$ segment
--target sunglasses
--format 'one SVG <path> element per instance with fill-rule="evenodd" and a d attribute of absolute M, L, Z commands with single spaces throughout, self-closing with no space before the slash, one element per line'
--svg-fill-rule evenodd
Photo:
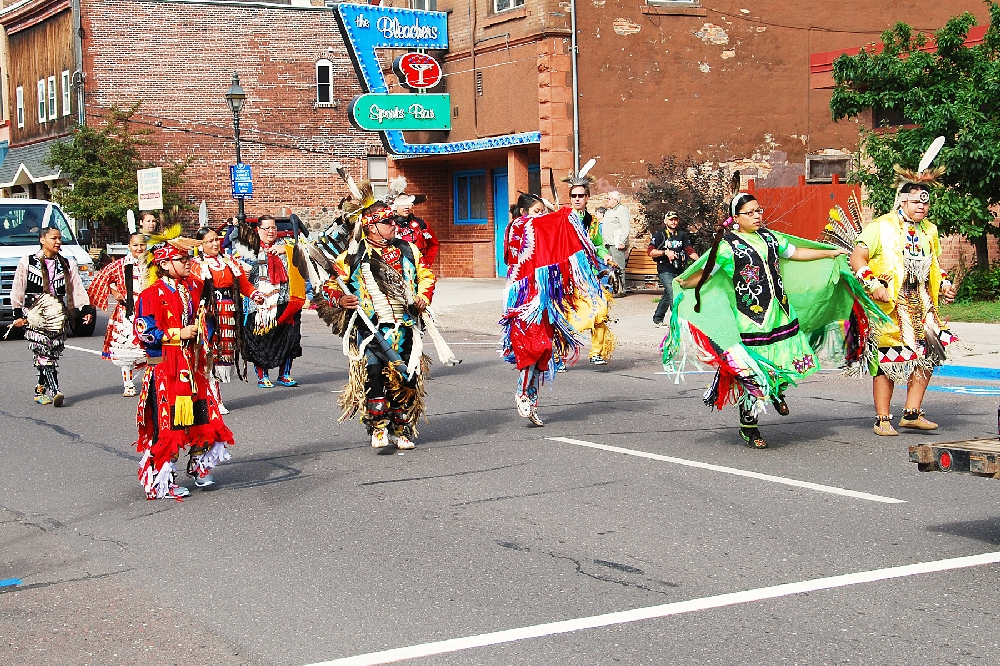
<path fill-rule="evenodd" d="M 570 198 L 576 199 L 579 198 L 586 198 L 590 195 L 585 194 L 570 194 Z"/>

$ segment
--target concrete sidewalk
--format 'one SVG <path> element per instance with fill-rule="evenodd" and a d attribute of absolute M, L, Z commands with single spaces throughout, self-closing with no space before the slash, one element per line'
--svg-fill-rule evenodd
<path fill-rule="evenodd" d="M 500 337 L 498 321 L 502 314 L 505 279 L 492 279 L 443 278 L 438 280 L 432 307 L 445 329 L 464 330 Z M 647 349 L 654 356 L 668 330 L 655 328 L 651 322 L 659 293 L 633 293 L 615 300 L 611 315 L 618 321 L 611 327 L 622 346 Z M 962 365 L 1000 369 L 1000 324 L 988 324 L 953 322 L 950 326 L 962 341 L 949 349 L 949 365 Z"/>

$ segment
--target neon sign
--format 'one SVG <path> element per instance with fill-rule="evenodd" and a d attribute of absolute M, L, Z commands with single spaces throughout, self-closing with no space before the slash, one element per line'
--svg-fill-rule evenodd
<path fill-rule="evenodd" d="M 377 50 L 390 48 L 444 50 L 448 48 L 446 13 L 379 6 L 341 3 L 336 5 L 335 12 L 342 35 L 357 72 L 362 89 L 367 93 L 390 93 L 378 59 Z M 407 143 L 401 129 L 380 129 L 380 135 L 388 153 L 403 156 L 454 154 L 488 149 L 540 143 L 540 132 L 531 132 L 459 142 L 420 144 Z M 440 119 L 440 111 L 435 111 L 435 117 Z"/>

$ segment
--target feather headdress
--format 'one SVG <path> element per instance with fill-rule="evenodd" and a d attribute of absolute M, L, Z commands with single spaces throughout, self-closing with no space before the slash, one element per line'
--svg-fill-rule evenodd
<path fill-rule="evenodd" d="M 596 164 L 596 158 L 590 158 L 576 175 L 572 174 L 562 181 L 568 183 L 571 189 L 577 186 L 584 186 L 589 188 L 595 179 L 589 173 Z"/>
<path fill-rule="evenodd" d="M 203 245 L 203 241 L 181 236 L 182 226 L 178 223 L 166 229 L 160 234 L 154 234 L 150 236 L 147 245 L 146 261 L 149 266 L 147 273 L 147 287 L 160 278 L 157 262 L 162 260 L 186 256 Z"/>
<path fill-rule="evenodd" d="M 896 174 L 896 191 L 898 197 L 902 188 L 908 184 L 914 184 L 929 188 L 938 183 L 938 179 L 945 173 L 946 167 L 942 165 L 933 169 L 929 168 L 945 143 L 945 136 L 938 136 L 931 144 L 922 156 L 916 171 L 905 169 L 898 164 L 893 167 Z"/>
<path fill-rule="evenodd" d="M 373 187 L 370 181 L 364 180 L 359 186 L 341 164 L 334 163 L 334 170 L 341 176 L 348 188 L 352 198 L 342 200 L 340 207 L 344 212 L 344 216 L 349 224 L 353 225 L 352 236 L 347 252 L 352 255 L 357 253 L 364 233 L 364 227 L 368 224 L 391 215 L 391 208 L 383 201 L 375 197 Z M 402 183 L 405 188 L 405 178 Z M 394 179 L 394 184 L 399 179 Z"/>

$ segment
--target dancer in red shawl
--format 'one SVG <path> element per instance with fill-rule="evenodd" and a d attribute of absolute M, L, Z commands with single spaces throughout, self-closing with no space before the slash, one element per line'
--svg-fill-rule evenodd
<path fill-rule="evenodd" d="M 196 487 L 209 490 L 215 484 L 211 471 L 216 465 L 231 458 L 225 447 L 234 443 L 232 434 L 222 419 L 215 396 L 209 387 L 213 323 L 202 302 L 203 282 L 191 276 L 191 249 L 200 243 L 192 239 L 175 237 L 154 246 L 151 270 L 153 277 L 160 276 L 140 295 L 135 314 L 135 331 L 148 356 L 151 368 L 144 377 L 137 413 L 138 437 L 136 448 L 142 455 L 138 476 L 149 499 L 180 498 L 190 494 L 188 489 L 175 483 L 175 463 L 182 449 L 189 448 L 188 474 L 194 477 Z"/>
<path fill-rule="evenodd" d="M 146 366 L 146 355 L 135 334 L 134 325 L 134 304 L 147 283 L 146 236 L 142 233 L 133 233 L 129 239 L 129 254 L 113 262 L 100 271 L 88 290 L 91 305 L 107 312 L 110 296 L 115 299 L 116 305 L 110 317 L 104 341 L 102 357 L 121 368 L 125 397 L 135 397 L 137 392 L 134 382 L 134 369 Z"/>
<path fill-rule="evenodd" d="M 595 248 L 580 225 L 573 222 L 579 218 L 569 207 L 546 215 L 544 202 L 535 195 L 522 193 L 511 211 L 513 219 L 505 233 L 505 260 L 509 266 L 505 313 L 500 323 L 504 330 L 502 345 L 504 359 L 516 366 L 520 373 L 515 400 L 519 414 L 537 426 L 545 425 L 537 413 L 538 391 L 541 384 L 553 378 L 554 368 L 550 361 L 555 353 L 564 362 L 575 363 L 582 343 L 567 318 L 573 314 L 585 321 L 594 318 L 595 313 L 607 307 L 599 280 L 592 267 L 597 265 Z"/>
<path fill-rule="evenodd" d="M 217 332 L 213 342 L 213 371 L 209 382 L 218 402 L 220 413 L 224 415 L 229 413 L 221 397 L 220 383 L 230 383 L 239 352 L 237 343 L 238 337 L 237 321 L 243 317 L 242 298 L 247 297 L 259 305 L 264 303 L 264 296 L 252 285 L 239 261 L 220 254 L 222 240 L 214 230 L 204 227 L 197 232 L 196 239 L 202 241 L 201 258 L 197 260 L 198 266 L 197 276 L 204 281 L 210 280 L 214 292 Z"/>

